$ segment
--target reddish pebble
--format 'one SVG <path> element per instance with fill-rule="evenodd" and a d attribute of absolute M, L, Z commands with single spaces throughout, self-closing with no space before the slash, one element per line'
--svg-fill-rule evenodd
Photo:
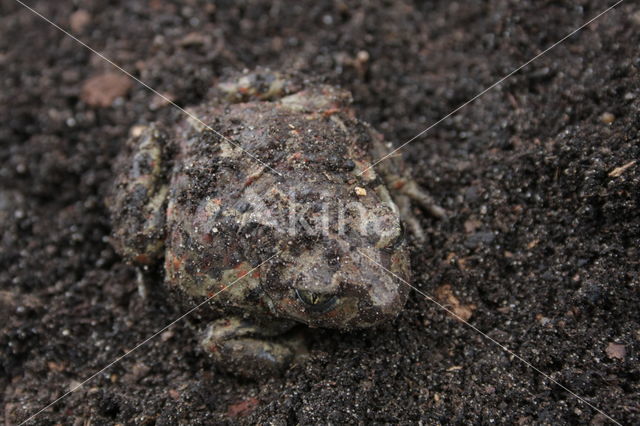
<path fill-rule="evenodd" d="M 73 32 L 78 33 L 82 32 L 91 22 L 91 15 L 86 10 L 80 9 L 71 14 L 69 20 L 69 24 Z"/>
<path fill-rule="evenodd" d="M 117 98 L 125 96 L 132 87 L 132 82 L 126 75 L 114 72 L 108 72 L 103 74 L 92 77 L 85 81 L 82 88 L 81 97 L 84 102 L 91 106 L 98 107 L 109 107 Z"/>
<path fill-rule="evenodd" d="M 233 404 L 229 405 L 227 412 L 227 417 L 242 417 L 247 415 L 254 411 L 259 404 L 258 399 L 252 397 L 243 401 Z"/>

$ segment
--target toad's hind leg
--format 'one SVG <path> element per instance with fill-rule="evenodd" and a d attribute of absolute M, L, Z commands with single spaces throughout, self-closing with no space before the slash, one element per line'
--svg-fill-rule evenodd
<path fill-rule="evenodd" d="M 204 348 L 212 357 L 217 366 L 221 369 L 230 373 L 250 378 L 260 378 L 278 374 L 283 370 L 297 357 L 307 352 L 301 336 L 282 336 L 294 326 L 291 322 L 272 320 L 267 324 L 259 324 L 243 318 L 234 317 L 217 320 L 210 324 L 201 343 Z"/>

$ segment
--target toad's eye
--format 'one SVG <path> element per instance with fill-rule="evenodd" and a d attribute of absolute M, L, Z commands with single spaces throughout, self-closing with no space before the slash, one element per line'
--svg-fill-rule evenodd
<path fill-rule="evenodd" d="M 332 294 L 328 294 L 318 293 L 306 290 L 296 289 L 295 291 L 298 298 L 300 300 L 306 305 L 307 305 L 310 310 L 318 312 L 325 312 L 332 308 L 335 303 L 336 299 L 336 295 Z"/>

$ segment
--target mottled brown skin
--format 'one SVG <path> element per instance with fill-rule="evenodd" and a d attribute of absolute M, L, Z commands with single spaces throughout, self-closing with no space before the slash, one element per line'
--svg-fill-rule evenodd
<path fill-rule="evenodd" d="M 410 280 L 409 260 L 400 219 L 401 214 L 418 240 L 423 236 L 418 222 L 411 214 L 410 199 L 416 200 L 438 217 L 444 214 L 406 175 L 398 156 L 360 174 L 386 152 L 381 135 L 353 115 L 350 92 L 327 85 L 295 83 L 269 71 L 259 71 L 219 85 L 216 99 L 191 110 L 194 115 L 233 142 L 235 147 L 191 117 L 170 126 L 155 124 L 135 130 L 116 166 L 116 183 L 109 201 L 114 225 L 114 245 L 123 256 L 135 264 L 151 266 L 163 262 L 166 284 L 193 297 L 208 297 L 234 283 L 214 298 L 211 304 L 233 315 L 210 324 L 203 340 L 203 345 L 225 369 L 248 376 L 277 371 L 289 363 L 302 348 L 298 338 L 282 337 L 295 323 L 346 330 L 371 326 L 393 319 L 404 306 L 409 288 L 373 263 L 369 257 L 405 280 Z M 338 219 L 337 207 L 357 203 L 374 225 L 348 212 Z M 299 207 L 305 226 L 292 227 L 290 218 Z M 319 233 L 308 228 L 319 223 L 327 217 L 325 232 Z M 359 232 L 377 225 L 376 232 Z M 250 270 L 275 255 L 257 270 Z"/>

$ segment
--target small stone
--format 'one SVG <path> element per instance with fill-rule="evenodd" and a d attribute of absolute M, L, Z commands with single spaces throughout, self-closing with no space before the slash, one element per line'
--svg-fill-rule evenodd
<path fill-rule="evenodd" d="M 600 117 L 601 122 L 602 122 L 605 124 L 610 124 L 614 122 L 615 121 L 615 117 L 612 113 L 608 112 L 604 112 Z"/>
<path fill-rule="evenodd" d="M 53 361 L 49 361 L 47 364 L 48 367 L 50 371 L 57 372 L 61 372 L 65 370 L 65 366 L 63 364 L 59 364 Z"/>
<path fill-rule="evenodd" d="M 142 135 L 142 134 L 147 127 L 148 126 L 142 125 L 134 125 L 130 130 L 130 132 L 129 132 L 132 137 L 136 138 Z"/>
<path fill-rule="evenodd" d="M 196 32 L 192 32 L 184 36 L 180 41 L 180 45 L 185 47 L 192 46 L 198 46 L 202 45 L 207 44 L 208 41 L 206 36 L 201 33 Z"/>
<path fill-rule="evenodd" d="M 71 28 L 73 32 L 78 33 L 82 32 L 90 23 L 92 18 L 88 11 L 80 9 L 71 14 L 69 19 L 69 23 Z"/>
<path fill-rule="evenodd" d="M 365 50 L 362 50 L 357 53 L 357 58 L 356 56 L 357 61 L 362 63 L 367 62 L 370 58 L 370 57 L 369 53 Z"/>
<path fill-rule="evenodd" d="M 355 187 L 355 193 L 359 196 L 366 196 L 367 194 L 367 192 L 365 188 L 359 187 Z"/>
<path fill-rule="evenodd" d="M 170 330 L 166 331 L 161 334 L 161 339 L 164 343 L 165 342 L 169 340 L 174 336 L 174 332 Z"/>
<path fill-rule="evenodd" d="M 84 102 L 91 106 L 100 107 L 106 107 L 111 106 L 116 99 L 125 96 L 132 87 L 132 82 L 126 75 L 114 72 L 108 72 L 90 78 L 84 82 L 81 93 L 81 97 Z"/>
<path fill-rule="evenodd" d="M 471 218 L 466 221 L 465 220 L 464 226 L 465 232 L 470 234 L 471 233 L 475 232 L 477 229 L 481 227 L 482 223 L 478 220 L 474 218 Z"/>
<path fill-rule="evenodd" d="M 624 360 L 626 355 L 626 350 L 625 345 L 616 343 L 610 342 L 605 350 L 606 353 L 609 358 L 612 359 Z"/>
<path fill-rule="evenodd" d="M 132 384 L 137 382 L 146 376 L 147 376 L 151 369 L 150 367 L 143 363 L 137 361 L 124 376 L 123 379 L 126 383 Z"/>

